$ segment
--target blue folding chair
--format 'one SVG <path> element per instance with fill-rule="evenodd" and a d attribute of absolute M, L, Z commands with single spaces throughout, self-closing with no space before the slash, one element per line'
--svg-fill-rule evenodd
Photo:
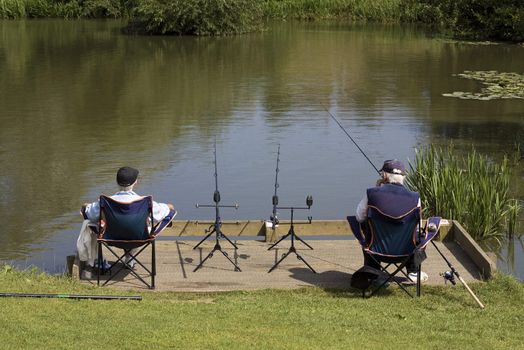
<path fill-rule="evenodd" d="M 387 277 L 375 287 L 370 284 L 371 293 L 367 296 L 372 296 L 391 281 L 397 283 L 410 297 L 414 296 L 394 277 L 401 272 L 409 280 L 408 272 L 404 270 L 411 261 L 417 269 L 417 296 L 420 296 L 421 274 L 421 265 L 426 256 L 424 251 L 428 243 L 437 235 L 441 217 L 433 217 L 428 219 L 428 223 L 432 230 L 421 229 L 420 216 L 420 208 L 416 207 L 395 217 L 387 215 L 375 207 L 369 205 L 367 222 L 359 223 L 354 215 L 347 217 L 353 232 L 362 247 L 364 253 L 376 263 Z M 392 265 L 396 266 L 394 271 L 390 273 L 387 268 Z M 367 295 L 365 289 L 362 296 Z"/>
<path fill-rule="evenodd" d="M 102 247 L 106 248 L 118 259 L 109 266 L 109 276 L 102 286 L 106 284 L 125 269 L 151 289 L 155 288 L 156 265 L 155 242 L 156 237 L 165 227 L 169 225 L 176 214 L 174 210 L 155 226 L 153 219 L 152 197 L 148 196 L 129 203 L 119 202 L 109 197 L 102 195 L 99 200 L 100 206 L 99 232 L 97 237 L 98 249 L 98 265 L 97 284 L 100 285 L 100 273 L 106 272 L 103 264 Z M 137 257 L 149 246 L 151 246 L 151 267 L 149 270 Z M 133 260 L 147 272 L 146 276 L 151 278 L 150 284 L 129 265 Z M 118 255 L 112 247 L 124 249 L 124 254 Z M 120 263 L 120 268 L 112 274 L 112 269 Z M 137 252 L 131 255 L 130 250 L 140 248 Z"/>

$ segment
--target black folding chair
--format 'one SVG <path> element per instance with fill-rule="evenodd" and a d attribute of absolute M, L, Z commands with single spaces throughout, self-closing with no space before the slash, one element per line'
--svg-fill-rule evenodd
<path fill-rule="evenodd" d="M 106 284 L 125 269 L 151 289 L 155 288 L 156 265 L 155 242 L 156 237 L 172 220 L 176 214 L 173 209 L 161 222 L 154 226 L 152 207 L 152 197 L 148 196 L 129 203 L 119 202 L 109 197 L 102 195 L 99 200 L 100 208 L 99 231 L 97 239 L 98 247 L 98 263 L 97 284 L 100 285 L 100 273 L 106 272 L 103 264 L 102 247 L 106 248 L 118 259 L 109 266 L 109 276 L 102 286 Z M 146 267 L 137 257 L 149 246 L 151 246 L 151 268 Z M 144 278 L 137 273 L 131 265 L 132 260 L 146 271 L 146 278 L 151 277 L 151 283 L 146 282 Z M 117 254 L 113 248 L 114 247 L 123 249 L 124 254 Z M 120 268 L 113 273 L 112 269 L 120 263 Z M 139 250 L 132 253 L 132 249 Z"/>
<path fill-rule="evenodd" d="M 395 276 L 401 272 L 409 281 L 409 276 L 406 270 L 408 263 L 412 264 L 417 270 L 417 296 L 420 296 L 421 276 L 421 265 L 426 256 L 424 247 L 437 235 L 441 217 L 428 218 L 428 222 L 433 229 L 431 230 L 422 229 L 420 222 L 420 208 L 416 207 L 397 217 L 388 216 L 375 207 L 368 206 L 368 220 L 361 224 L 352 216 L 347 217 L 353 232 L 362 247 L 364 253 L 377 264 L 387 277 L 380 282 L 376 286 L 370 285 L 371 292 L 368 296 L 372 296 L 391 281 L 397 283 L 409 296 L 414 297 Z M 391 265 L 395 266 L 392 273 L 388 269 Z M 367 290 L 363 290 L 364 297 Z"/>

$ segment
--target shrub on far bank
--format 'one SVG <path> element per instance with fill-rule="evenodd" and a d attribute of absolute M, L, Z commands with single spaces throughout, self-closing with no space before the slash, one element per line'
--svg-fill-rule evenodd
<path fill-rule="evenodd" d="M 259 1 L 244 0 L 141 0 L 133 10 L 133 14 L 128 26 L 128 31 L 138 33 L 188 35 L 225 35 L 238 34 L 262 29 L 262 13 Z"/>
<path fill-rule="evenodd" d="M 454 38 L 463 39 L 510 41 L 518 42 L 524 40 L 524 1 L 520 0 L 407 0 L 406 5 L 406 10 L 403 16 L 403 21 L 425 23 L 447 33 Z"/>

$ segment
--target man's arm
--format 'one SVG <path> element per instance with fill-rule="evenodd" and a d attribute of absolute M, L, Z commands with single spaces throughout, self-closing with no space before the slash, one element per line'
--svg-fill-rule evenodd
<path fill-rule="evenodd" d="M 358 222 L 363 222 L 367 219 L 367 215 L 368 203 L 367 193 L 365 193 L 363 197 L 359 203 L 356 210 L 356 218 Z"/>
<path fill-rule="evenodd" d="M 175 210 L 175 209 L 174 205 L 170 203 L 166 204 L 164 203 L 160 203 L 153 201 L 153 218 L 155 222 L 156 223 L 157 223 L 163 220 L 169 214 L 171 210 Z"/>

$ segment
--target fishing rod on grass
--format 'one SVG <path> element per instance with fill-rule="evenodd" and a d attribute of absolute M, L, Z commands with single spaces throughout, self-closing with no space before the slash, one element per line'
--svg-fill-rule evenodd
<path fill-rule="evenodd" d="M 221 230 L 222 222 L 220 215 L 220 208 L 233 208 L 238 209 L 239 205 L 238 204 L 230 205 L 220 205 L 220 193 L 218 189 L 217 155 L 216 144 L 216 139 L 215 137 L 214 150 L 214 164 L 215 170 L 214 174 L 215 180 L 215 190 L 213 196 L 214 204 L 208 204 L 202 205 L 197 203 L 195 208 L 215 208 L 215 222 L 204 232 L 209 233 L 192 249 L 196 249 L 214 233 L 216 241 L 215 245 L 211 252 L 206 256 L 194 270 L 195 273 L 200 268 L 201 268 L 206 260 L 212 257 L 215 251 L 221 252 L 234 266 L 236 271 L 241 271 L 239 267 L 228 255 L 222 248 L 220 244 L 220 239 L 222 238 L 229 242 L 234 247 L 235 253 L 238 248 Z"/>
<path fill-rule="evenodd" d="M 43 294 L 21 293 L 0 293 L 0 297 L 15 297 L 38 298 L 49 298 L 70 299 L 74 299 L 81 300 L 85 299 L 98 300 L 128 300 L 141 301 L 143 297 L 139 296 L 126 296 L 104 295 L 86 295 L 64 294 Z"/>
<path fill-rule="evenodd" d="M 474 299 L 481 309 L 484 309 L 485 306 L 483 304 L 470 288 L 463 278 L 459 274 L 451 263 L 444 255 L 438 247 L 432 241 L 433 245 L 436 249 L 439 254 L 447 264 L 450 270 L 443 273 L 440 275 L 444 278 L 445 282 L 449 281 L 452 285 L 456 285 L 455 275 L 459 280 L 464 286 L 469 293 Z M 428 224 L 428 230 L 434 231 L 438 229 L 435 224 Z"/>
<path fill-rule="evenodd" d="M 447 264 L 451 271 L 447 271 L 442 274 L 445 280 L 450 282 L 454 285 L 456 284 L 455 275 L 478 304 L 480 308 L 484 309 L 484 306 L 465 281 L 460 275 L 434 242 L 431 240 L 432 244 L 443 259 Z M 369 158 L 356 142 L 333 114 L 321 103 L 321 105 L 324 109 L 344 132 L 358 149 L 362 154 L 368 161 L 379 175 L 381 175 L 381 173 L 375 165 L 371 161 Z M 429 225 L 428 230 L 437 230 L 438 228 L 434 225 Z"/>

